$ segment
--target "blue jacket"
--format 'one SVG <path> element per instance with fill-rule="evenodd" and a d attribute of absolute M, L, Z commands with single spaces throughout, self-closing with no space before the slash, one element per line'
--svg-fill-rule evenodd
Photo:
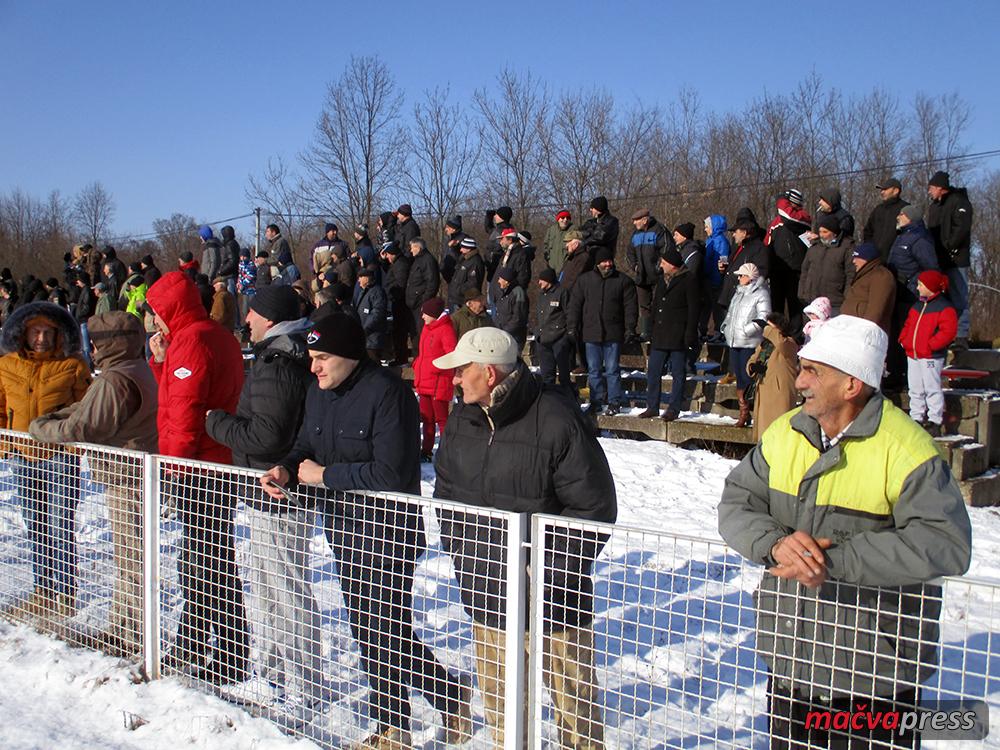
<path fill-rule="evenodd" d="M 900 283 L 905 285 L 912 293 L 916 294 L 917 276 L 923 271 L 931 269 L 939 270 L 934 241 L 923 221 L 919 220 L 908 225 L 901 230 L 890 250 L 887 265 L 893 272 Z"/>
<path fill-rule="evenodd" d="M 712 232 L 705 242 L 705 254 L 703 264 L 704 273 L 703 277 L 709 286 L 713 288 L 721 287 L 723 280 L 722 275 L 718 269 L 718 263 L 721 257 L 728 257 L 732 248 L 726 235 L 727 223 L 725 216 L 714 214 L 710 217 Z"/>

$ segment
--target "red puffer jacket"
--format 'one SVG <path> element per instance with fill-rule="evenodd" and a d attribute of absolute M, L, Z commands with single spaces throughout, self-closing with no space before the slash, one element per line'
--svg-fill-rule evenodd
<path fill-rule="evenodd" d="M 908 357 L 914 359 L 944 358 L 948 347 L 956 337 L 958 320 L 955 308 L 951 304 L 943 295 L 938 294 L 926 300 L 918 300 L 909 311 L 907 319 L 900 334 L 899 341 Z"/>
<path fill-rule="evenodd" d="M 163 363 L 149 362 L 158 383 L 158 425 L 160 454 L 229 464 L 232 458 L 230 449 L 210 439 L 205 430 L 206 411 L 216 408 L 235 414 L 244 378 L 241 349 L 233 334 L 208 317 L 197 287 L 184 272 L 174 271 L 164 275 L 148 290 L 146 301 L 169 329 L 167 350 Z"/>
<path fill-rule="evenodd" d="M 419 353 L 413 364 L 415 389 L 418 394 L 430 396 L 436 400 L 450 401 L 453 396 L 454 388 L 452 383 L 453 369 L 441 370 L 433 365 L 433 360 L 454 350 L 457 345 L 457 338 L 449 316 L 445 314 L 423 327 L 419 342 Z"/>

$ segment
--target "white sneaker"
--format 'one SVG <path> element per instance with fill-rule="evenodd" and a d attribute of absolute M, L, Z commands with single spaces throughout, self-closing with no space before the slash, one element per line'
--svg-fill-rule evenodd
<path fill-rule="evenodd" d="M 219 687 L 219 692 L 224 699 L 243 705 L 254 705 L 264 707 L 272 707 L 284 697 L 284 690 L 280 687 L 259 676 L 255 676 L 243 682 L 227 684 Z"/>

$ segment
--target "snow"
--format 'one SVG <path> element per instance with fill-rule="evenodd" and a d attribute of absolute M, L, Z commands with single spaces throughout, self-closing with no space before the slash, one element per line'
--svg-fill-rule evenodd
<path fill-rule="evenodd" d="M 726 475 L 735 462 L 705 451 L 687 450 L 656 441 L 601 439 L 616 481 L 620 525 L 595 566 L 597 668 L 606 701 L 607 747 L 622 750 L 670 746 L 688 734 L 688 745 L 761 746 L 761 708 L 765 703 L 763 669 L 755 659 L 747 627 L 752 620 L 751 595 L 761 572 L 723 549 L 716 526 L 716 507 Z M 68 645 L 27 628 L 0 623 L 0 747 L 9 750 L 66 746 L 83 749 L 312 748 L 317 744 L 285 736 L 270 721 L 252 717 L 234 705 L 192 689 L 175 677 L 147 683 L 133 681 L 134 665 Z M 362 737 L 367 729 L 354 715 L 363 709 L 365 688 L 357 684 L 358 653 L 348 630 L 326 542 L 318 529 L 313 541 L 314 591 L 324 615 L 323 649 L 334 698 L 325 718 L 321 744 L 338 746 Z M 939 680 L 948 689 L 986 679 L 994 702 L 1000 689 L 991 675 L 1000 673 L 1000 640 L 989 632 L 992 613 L 1000 605 L 990 588 L 971 586 L 957 589 L 942 616 L 945 670 Z M 429 528 L 430 549 L 419 566 L 413 594 L 419 635 L 453 671 L 470 675 L 474 670 L 468 639 L 469 624 L 450 579 L 450 560 L 436 547 L 433 528 Z M 30 577 L 19 536 L 20 520 L 5 467 L 0 463 L 0 551 L 3 593 L 24 589 Z M 972 576 L 1000 580 L 1000 509 L 971 508 L 974 532 Z M 97 572 L 109 542 L 98 487 L 88 486 L 80 511 L 81 549 L 91 544 Z M 415 746 L 438 747 L 435 712 L 424 700 L 413 699 Z M 163 569 L 164 628 L 171 633 L 180 601 L 175 566 L 169 559 Z M 179 525 L 170 521 L 162 527 L 162 549 L 175 556 Z M 472 705 L 477 718 L 475 747 L 486 747 L 488 737 L 478 696 Z M 94 601 L 80 615 L 99 620 L 104 615 L 97 585 L 91 584 Z M 433 466 L 423 465 L 422 493 L 429 497 L 433 487 Z M 677 540 L 655 533 L 694 537 L 707 541 Z M 237 554 L 244 559 L 246 540 L 241 535 Z"/>

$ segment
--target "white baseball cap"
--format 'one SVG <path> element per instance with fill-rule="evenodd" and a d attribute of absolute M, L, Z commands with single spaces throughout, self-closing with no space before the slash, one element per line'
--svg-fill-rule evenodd
<path fill-rule="evenodd" d="M 888 336 L 876 323 L 860 318 L 847 315 L 838 315 L 825 323 L 799 352 L 799 358 L 828 365 L 856 378 L 877 390 L 880 386 L 888 345 Z"/>
<path fill-rule="evenodd" d="M 519 354 L 517 343 L 510 334 L 500 329 L 491 327 L 482 327 L 468 332 L 464 334 L 453 351 L 432 361 L 435 367 L 444 370 L 460 367 L 473 363 L 492 365 L 510 365 L 517 361 Z"/>

